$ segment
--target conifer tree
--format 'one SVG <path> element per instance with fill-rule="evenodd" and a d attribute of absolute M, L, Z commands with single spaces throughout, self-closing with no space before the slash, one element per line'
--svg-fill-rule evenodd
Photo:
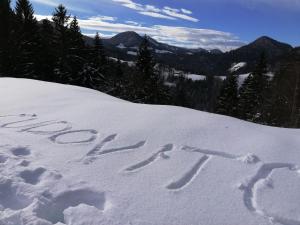
<path fill-rule="evenodd" d="M 76 15 L 71 22 L 69 28 L 68 32 L 69 37 L 68 41 L 71 48 L 79 52 L 84 48 L 84 42 L 78 22 Z"/>
<path fill-rule="evenodd" d="M 136 64 L 137 72 L 137 76 L 135 80 L 136 86 L 135 88 L 137 100 L 139 102 L 157 104 L 163 104 L 168 100 L 165 100 L 169 98 L 167 88 L 163 85 L 163 81 L 155 69 L 155 65 L 152 54 L 149 48 L 150 48 L 148 38 L 149 37 L 145 36 L 139 48 Z"/>
<path fill-rule="evenodd" d="M 261 121 L 262 119 L 264 103 L 266 102 L 265 95 L 269 87 L 269 79 L 267 75 L 267 67 L 265 55 L 266 54 L 262 54 L 258 63 L 253 73 L 248 76 L 241 88 L 240 92 L 238 108 L 238 113 L 240 118 L 243 119 L 255 122 Z"/>
<path fill-rule="evenodd" d="M 15 28 L 16 30 L 14 38 L 15 42 L 15 46 L 14 47 L 16 56 L 15 69 L 14 74 L 19 77 L 36 78 L 37 76 L 36 71 L 37 61 L 36 54 L 38 47 L 38 27 L 37 22 L 34 16 L 34 12 L 33 7 L 28 0 L 18 0 L 16 3 L 15 13 L 16 15 L 16 19 Z"/>
<path fill-rule="evenodd" d="M 102 59 L 105 58 L 103 47 L 99 34 L 97 32 L 94 39 L 94 44 L 90 49 L 86 49 L 89 51 L 88 55 L 87 60 L 84 64 L 82 69 L 79 74 L 80 80 L 80 84 L 86 87 L 87 87 L 100 90 L 104 92 L 107 91 L 107 82 L 105 82 L 105 79 L 103 73 L 103 67 L 102 63 L 103 63 Z"/>
<path fill-rule="evenodd" d="M 77 18 L 75 16 L 70 23 L 70 25 L 68 31 L 68 45 L 66 62 L 69 66 L 70 70 L 70 78 L 69 83 L 74 84 L 78 84 L 78 81 L 82 79 L 81 78 L 79 74 L 79 72 L 83 70 L 84 64 L 86 63 L 86 59 L 84 57 L 85 46 L 82 34 L 81 33 Z"/>
<path fill-rule="evenodd" d="M 106 71 L 107 61 L 104 48 L 103 43 L 100 36 L 98 32 L 97 32 L 94 38 L 94 44 L 93 49 L 92 60 L 97 67 L 99 68 L 102 73 L 105 73 Z"/>
<path fill-rule="evenodd" d="M 0 56 L 0 75 L 7 76 L 11 75 L 12 65 L 11 66 L 12 58 L 11 51 L 12 45 L 13 39 L 12 41 L 13 23 L 14 15 L 12 10 L 10 6 L 10 0 L 1 0 L 0 3 Z"/>
<path fill-rule="evenodd" d="M 67 10 L 63 5 L 59 5 L 55 10 L 53 14 L 52 20 L 53 20 L 55 28 L 54 44 L 56 45 L 56 53 L 57 61 L 54 72 L 56 82 L 66 83 L 70 83 L 71 77 L 70 79 L 71 75 L 70 73 L 71 69 L 70 65 L 68 65 L 67 60 L 69 45 L 68 40 L 68 22 L 70 18 L 68 14 Z"/>
<path fill-rule="evenodd" d="M 113 92 L 114 96 L 121 97 L 125 97 L 124 82 L 125 81 L 124 72 L 122 68 L 122 64 L 120 60 L 119 58 L 116 64 L 116 66 L 115 73 L 113 79 Z"/>
<path fill-rule="evenodd" d="M 296 55 L 291 55 L 281 63 L 280 68 L 276 73 L 274 78 L 272 82 L 272 94 L 271 103 L 268 112 L 269 117 L 268 124 L 276 126 L 281 126 L 285 127 L 298 128 L 300 127 L 300 68 L 300 57 Z"/>
<path fill-rule="evenodd" d="M 238 94 L 238 89 L 237 76 L 233 74 L 230 74 L 225 80 L 219 96 L 217 101 L 216 112 L 223 115 L 234 116 L 238 115 L 237 114 Z"/>
<path fill-rule="evenodd" d="M 41 80 L 50 81 L 55 81 L 53 73 L 54 73 L 54 69 L 56 61 L 56 57 L 54 49 L 55 49 L 54 40 L 53 42 L 55 32 L 53 27 L 51 23 L 48 19 L 44 19 L 41 25 L 39 30 L 40 40 L 39 48 L 37 53 L 38 63 L 38 67 L 37 65 L 39 77 Z"/>
<path fill-rule="evenodd" d="M 185 77 L 181 74 L 178 79 L 176 83 L 175 94 L 175 105 L 185 107 L 190 107 L 190 105 L 187 96 L 187 91 L 185 85 Z"/>

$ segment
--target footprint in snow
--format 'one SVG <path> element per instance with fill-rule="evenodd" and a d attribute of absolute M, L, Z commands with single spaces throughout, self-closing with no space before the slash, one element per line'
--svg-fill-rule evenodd
<path fill-rule="evenodd" d="M 19 176 L 25 181 L 23 182 L 30 184 L 35 185 L 39 183 L 41 179 L 41 176 L 45 173 L 46 169 L 41 167 L 34 170 L 25 170 L 21 172 L 20 172 Z"/>
<path fill-rule="evenodd" d="M 16 147 L 14 148 L 13 148 L 10 150 L 13 155 L 16 156 L 20 157 L 25 156 L 27 156 L 31 154 L 30 148 L 29 150 L 27 147 Z"/>
<path fill-rule="evenodd" d="M 0 211 L 7 209 L 15 210 L 19 210 L 25 208 L 31 204 L 32 200 L 28 197 L 21 193 L 20 188 L 18 185 L 13 182 L 13 180 L 4 178 L 0 178 Z"/>
<path fill-rule="evenodd" d="M 65 219 L 64 212 L 67 208 L 76 207 L 82 204 L 93 207 L 101 211 L 105 210 L 106 202 L 106 197 L 105 192 L 100 192 L 88 189 L 77 189 L 75 190 L 69 190 L 61 193 L 57 195 L 54 195 L 50 193 L 45 193 L 39 200 L 35 208 L 35 212 L 37 217 L 46 221 L 54 224 L 61 223 L 65 223 Z"/>

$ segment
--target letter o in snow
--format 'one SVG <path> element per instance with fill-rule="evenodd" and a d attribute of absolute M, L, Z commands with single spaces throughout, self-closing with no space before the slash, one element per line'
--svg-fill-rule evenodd
<path fill-rule="evenodd" d="M 76 144 L 89 143 L 94 141 L 97 137 L 98 132 L 95 130 L 87 129 L 89 130 L 78 130 L 62 132 L 57 134 L 50 137 L 48 138 L 53 142 L 59 144 Z M 75 134 L 73 138 L 71 137 L 64 141 L 62 137 L 72 136 L 72 134 Z M 81 137 L 82 135 L 87 136 L 85 139 L 80 139 L 83 137 Z"/>

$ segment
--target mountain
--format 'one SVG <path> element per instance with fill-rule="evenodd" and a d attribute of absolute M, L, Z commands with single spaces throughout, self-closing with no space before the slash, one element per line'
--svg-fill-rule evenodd
<path fill-rule="evenodd" d="M 256 40 L 248 45 L 244 46 L 239 49 L 240 53 L 242 51 L 246 51 L 250 49 L 253 51 L 265 51 L 265 53 L 271 55 L 271 54 L 275 56 L 281 55 L 290 51 L 294 48 L 293 47 L 287 44 L 280 42 L 277 41 L 269 37 L 265 36 L 264 36 L 262 37 L 261 37 Z"/>
<path fill-rule="evenodd" d="M 262 52 L 266 54 L 269 65 L 273 67 L 280 59 L 293 50 L 293 47 L 287 44 L 279 42 L 267 36 L 263 36 L 253 42 L 234 50 L 224 53 L 217 49 L 207 50 L 201 48 L 197 49 L 190 49 L 173 46 L 167 44 L 161 43 L 150 37 L 149 38 L 150 46 L 157 62 L 170 66 L 183 71 L 200 74 L 223 76 L 230 73 L 229 69 L 236 63 L 243 63 L 247 64 L 236 72 L 240 73 L 247 73 L 252 72 Z M 132 31 L 120 33 L 109 39 L 103 39 L 103 42 L 109 56 L 127 61 L 131 61 L 135 60 L 138 48 L 142 40 L 142 36 Z M 86 37 L 87 43 L 92 43 L 92 39 Z"/>
<path fill-rule="evenodd" d="M 120 33 L 109 39 L 104 39 L 104 44 L 107 46 L 113 46 L 120 49 L 124 51 L 134 51 L 136 52 L 143 39 L 143 37 L 138 34 L 137 33 L 132 31 L 130 31 L 126 32 Z M 207 52 L 206 50 L 202 49 L 195 49 L 191 50 L 184 48 L 173 46 L 167 44 L 161 43 L 150 37 L 148 37 L 149 42 L 150 46 L 153 50 L 154 54 L 186 54 L 196 52 L 203 52 L 203 51 Z"/>
<path fill-rule="evenodd" d="M 283 55 L 287 54 L 293 50 L 293 47 L 287 44 L 279 42 L 275 40 L 265 36 L 259 38 L 253 42 L 247 45 L 232 51 L 224 54 L 222 58 L 223 62 L 228 62 L 227 66 L 233 62 L 246 62 L 247 66 L 243 68 L 245 70 L 243 72 L 249 72 L 249 69 L 253 69 L 254 66 L 257 62 L 260 56 L 263 51 L 265 53 L 269 64 L 274 65 Z"/>
<path fill-rule="evenodd" d="M 138 46 L 140 45 L 143 39 L 142 37 L 135 32 L 130 31 L 126 32 L 120 33 L 109 39 L 106 39 L 105 42 L 115 46 L 122 44 L 127 47 L 131 47 Z"/>
<path fill-rule="evenodd" d="M 179 107 L 137 104 L 124 101 L 93 90 L 72 86 L 26 79 L 0 78 L 1 105 L 0 128 L 0 225 L 200 225 L 272 225 L 300 225 L 299 214 L 300 181 L 299 177 L 300 153 L 300 130 L 269 127 L 250 123 L 232 118 Z"/>

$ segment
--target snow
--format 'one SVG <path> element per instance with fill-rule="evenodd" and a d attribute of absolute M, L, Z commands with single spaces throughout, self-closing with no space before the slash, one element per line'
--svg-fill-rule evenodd
<path fill-rule="evenodd" d="M 194 81 L 202 81 L 206 79 L 206 76 L 204 75 L 192 74 L 188 74 L 187 73 L 186 78 Z"/>
<path fill-rule="evenodd" d="M 173 52 L 165 50 L 161 50 L 157 49 L 154 51 L 158 54 L 175 54 Z"/>
<path fill-rule="evenodd" d="M 120 61 L 122 64 L 125 63 L 130 67 L 131 67 L 135 66 L 135 62 L 131 61 L 127 61 L 121 60 Z M 113 61 L 118 62 L 118 59 L 113 57 L 109 57 L 109 59 Z"/>
<path fill-rule="evenodd" d="M 231 72 L 235 72 L 246 66 L 248 64 L 245 62 L 241 62 L 239 63 L 234 63 L 230 69 L 228 70 Z"/>
<path fill-rule="evenodd" d="M 130 55 L 137 56 L 137 52 L 131 51 L 127 51 L 127 54 Z"/>
<path fill-rule="evenodd" d="M 185 72 L 173 69 L 174 75 L 176 77 L 182 76 L 193 81 L 202 81 L 206 79 L 206 75 L 201 75 L 195 74 L 185 73 Z"/>
<path fill-rule="evenodd" d="M 176 83 L 170 82 L 164 82 L 164 85 L 170 87 L 176 87 Z"/>
<path fill-rule="evenodd" d="M 242 74 L 238 75 L 238 84 L 239 88 L 243 85 L 245 81 L 249 76 L 251 73 L 245 73 L 247 74 Z M 271 80 L 274 76 L 274 74 L 272 72 L 269 72 L 265 75 L 268 76 Z"/>
<path fill-rule="evenodd" d="M 132 46 L 134 47 L 130 47 L 130 49 L 133 49 L 137 51 L 139 50 L 139 47 L 137 46 Z"/>
<path fill-rule="evenodd" d="M 272 225 L 300 225 L 300 167 L 300 130 L 269 127 L 250 123 L 232 118 L 178 107 L 135 104 L 120 100 L 99 92 L 83 88 L 23 79 L 1 78 L 0 83 L 0 183 L 0 225 L 7 225 L 185 225 Z"/>
<path fill-rule="evenodd" d="M 117 47 L 117 48 L 122 49 L 126 49 L 127 47 L 122 43 L 120 43 Z"/>
<path fill-rule="evenodd" d="M 238 75 L 238 86 L 239 88 L 243 85 L 245 81 L 251 73 L 245 73 L 247 74 L 242 74 Z"/>

